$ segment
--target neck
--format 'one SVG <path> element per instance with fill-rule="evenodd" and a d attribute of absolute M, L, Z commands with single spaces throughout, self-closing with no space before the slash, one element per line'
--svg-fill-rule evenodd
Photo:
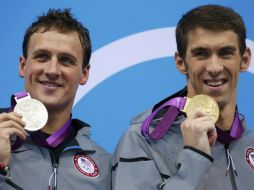
<path fill-rule="evenodd" d="M 64 112 L 64 111 L 57 112 L 49 111 L 49 116 L 48 120 L 46 124 L 42 129 L 43 132 L 50 134 L 52 134 L 60 128 L 67 122 L 70 117 L 71 112 L 69 111 Z"/>
<path fill-rule="evenodd" d="M 229 131 L 231 129 L 235 114 L 236 109 L 236 105 L 234 104 L 230 105 L 228 105 L 222 108 L 220 108 L 220 113 L 219 118 L 216 124 L 218 128 L 219 128 L 224 131 Z"/>

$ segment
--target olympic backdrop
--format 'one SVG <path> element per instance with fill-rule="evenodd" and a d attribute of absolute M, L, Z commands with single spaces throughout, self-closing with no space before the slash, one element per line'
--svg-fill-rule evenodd
<path fill-rule="evenodd" d="M 0 5 L 1 9 L 0 16 L 1 33 L 0 38 L 1 69 L 0 88 L 1 92 L 0 101 L 0 107 L 8 107 L 11 93 L 23 91 L 23 80 L 18 77 L 18 61 L 21 54 L 21 46 L 25 30 L 37 16 L 51 8 L 62 8 L 69 7 L 78 19 L 90 30 L 93 47 L 93 54 L 91 60 L 91 71 L 88 83 L 78 89 L 73 110 L 73 115 L 91 124 L 92 138 L 109 151 L 112 152 L 117 142 L 124 131 L 129 125 L 130 119 L 135 115 L 149 108 L 157 102 L 183 87 L 186 83 L 185 77 L 176 71 L 173 58 L 174 53 L 176 49 L 174 33 L 176 23 L 185 12 L 196 6 L 209 3 L 213 3 L 232 7 L 242 15 L 247 27 L 247 43 L 254 55 L 254 30 L 253 26 L 254 14 L 254 1 L 248 0 L 237 1 L 233 0 L 184 0 L 180 1 L 158 0 L 130 0 L 126 1 L 114 0 L 101 1 L 97 0 L 90 1 L 86 0 L 73 1 L 65 0 L 49 0 L 39 1 L 29 0 L 17 1 L 1 0 Z M 254 127 L 254 117 L 253 113 L 254 101 L 254 93 L 253 89 L 254 79 L 254 58 L 248 72 L 241 74 L 239 85 L 238 104 L 239 111 L 246 116 L 249 127 Z"/>

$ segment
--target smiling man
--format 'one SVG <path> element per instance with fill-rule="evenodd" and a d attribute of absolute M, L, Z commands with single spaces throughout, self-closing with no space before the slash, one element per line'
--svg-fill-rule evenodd
<path fill-rule="evenodd" d="M 253 188 L 254 170 L 253 160 L 254 146 L 254 132 L 246 128 L 245 118 L 237 111 L 237 86 L 240 73 L 248 69 L 251 57 L 250 49 L 246 45 L 246 31 L 242 18 L 232 9 L 216 5 L 205 5 L 193 9 L 185 14 L 178 23 L 176 30 L 177 51 L 175 55 L 176 69 L 187 77 L 187 87 L 156 104 L 153 108 L 138 116 L 132 121 L 132 125 L 121 139 L 115 151 L 112 163 L 113 189 L 118 190 L 137 190 L 141 189 L 152 190 L 158 189 L 169 190 L 181 189 L 186 190 L 200 190 L 249 189 Z"/>
<path fill-rule="evenodd" d="M 111 189 L 110 156 L 106 151 L 90 139 L 89 125 L 77 119 L 72 119 L 72 107 L 76 92 L 79 85 L 83 85 L 87 82 L 90 68 L 89 62 L 91 54 L 91 44 L 88 30 L 79 22 L 74 18 L 69 9 L 62 10 L 49 10 L 47 14 L 41 16 L 27 29 L 23 43 L 23 54 L 20 58 L 19 67 L 19 73 L 25 82 L 25 87 L 24 92 L 13 94 L 10 108 L 0 110 L 0 189 L 8 190 L 13 188 L 18 189 L 34 190 L 57 189 L 65 190 L 70 189 L 107 190 Z M 13 143 L 12 136 L 18 137 Z M 41 125 L 44 121 L 45 125 Z"/>

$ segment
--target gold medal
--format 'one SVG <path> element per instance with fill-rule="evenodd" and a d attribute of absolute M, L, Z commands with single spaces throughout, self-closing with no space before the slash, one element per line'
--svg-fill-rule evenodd
<path fill-rule="evenodd" d="M 216 123 L 219 117 L 219 108 L 217 102 L 211 97 L 206 95 L 200 94 L 201 95 L 197 95 L 191 98 L 187 98 L 187 100 L 183 110 L 181 110 L 187 114 L 187 118 L 193 111 L 197 110 L 200 110 L 206 113 L 211 117 L 214 122 L 215 123 Z"/>

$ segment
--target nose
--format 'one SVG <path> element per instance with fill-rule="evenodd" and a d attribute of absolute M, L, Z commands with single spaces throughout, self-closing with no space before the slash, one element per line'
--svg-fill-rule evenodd
<path fill-rule="evenodd" d="M 48 64 L 45 65 L 45 67 L 44 71 L 46 75 L 48 78 L 53 80 L 57 78 L 60 74 L 60 70 L 58 61 L 56 57 L 52 57 L 50 61 L 46 63 Z"/>
<path fill-rule="evenodd" d="M 213 76 L 218 76 L 223 70 L 223 66 L 221 60 L 216 56 L 212 56 L 211 59 L 208 64 L 206 69 L 208 73 L 212 75 Z"/>

